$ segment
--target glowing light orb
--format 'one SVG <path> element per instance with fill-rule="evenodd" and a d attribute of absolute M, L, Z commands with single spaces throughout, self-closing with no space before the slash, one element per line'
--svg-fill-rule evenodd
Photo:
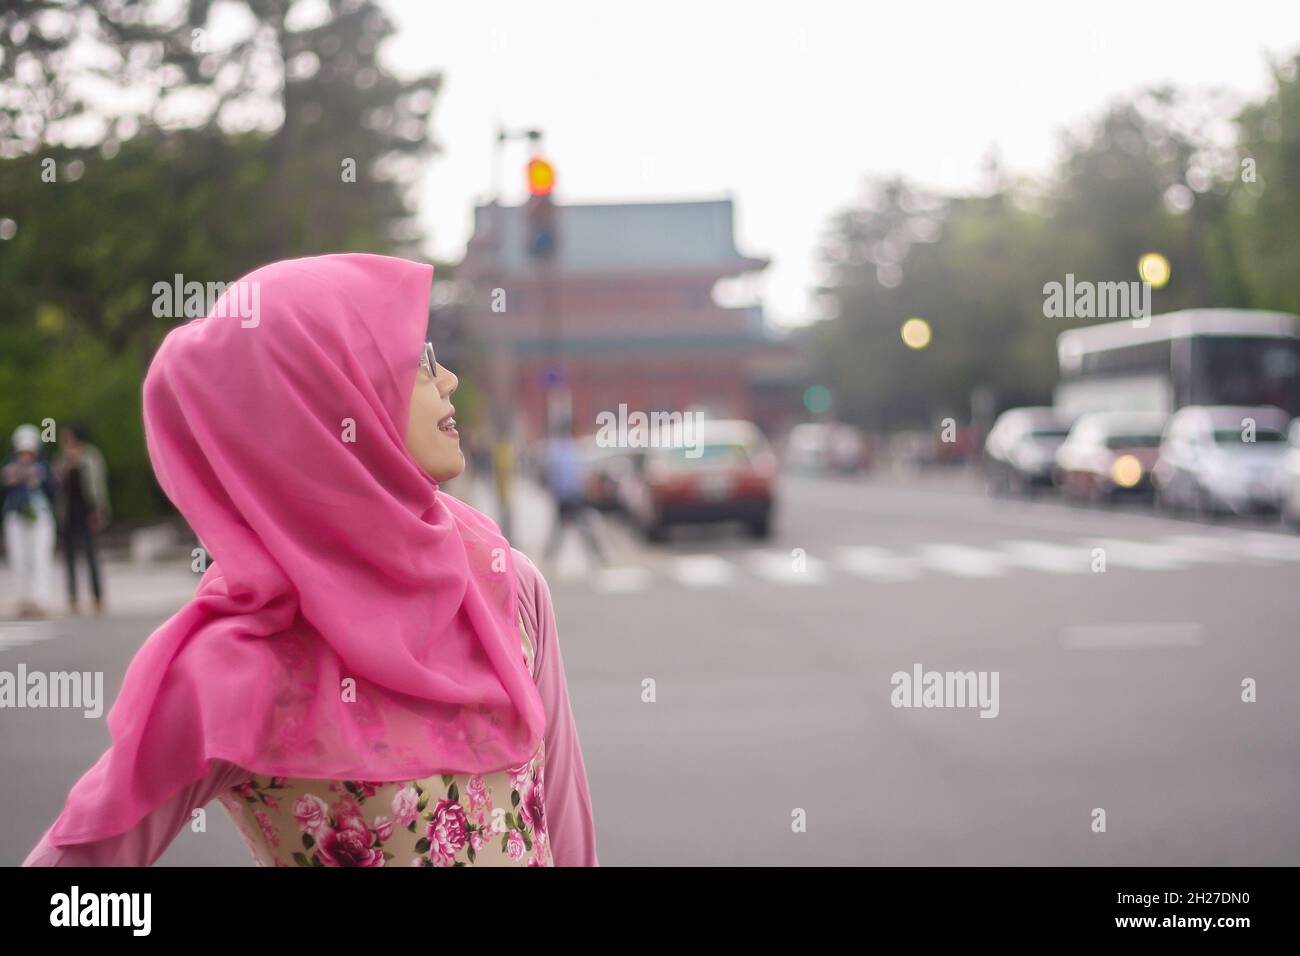
<path fill-rule="evenodd" d="M 1123 455 L 1116 459 L 1112 467 L 1112 477 L 1116 485 L 1123 488 L 1134 488 L 1141 479 L 1143 471 L 1141 464 L 1136 457 L 1129 455 Z"/>
<path fill-rule="evenodd" d="M 903 341 L 910 349 L 923 349 L 930 344 L 932 337 L 930 325 L 923 319 L 914 317 L 906 320 L 901 327 L 901 336 Z"/>
<path fill-rule="evenodd" d="M 1147 282 L 1154 288 L 1162 288 L 1169 281 L 1171 274 L 1171 266 L 1168 259 L 1159 253 L 1152 252 L 1142 255 L 1138 262 L 1138 270 L 1142 279 Z"/>

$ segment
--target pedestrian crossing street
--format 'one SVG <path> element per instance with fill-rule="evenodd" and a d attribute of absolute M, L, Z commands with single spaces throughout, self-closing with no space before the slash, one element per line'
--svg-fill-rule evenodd
<path fill-rule="evenodd" d="M 824 552 L 762 548 L 719 554 L 644 553 L 625 563 L 599 569 L 580 550 L 561 551 L 559 563 L 547 571 L 548 580 L 559 586 L 586 586 L 600 593 L 625 594 L 646 591 L 665 583 L 691 591 L 718 590 L 752 583 L 802 587 L 854 581 L 885 585 L 929 579 L 991 580 L 1015 574 L 1077 575 L 1119 571 L 1174 571 L 1200 566 L 1223 565 L 1258 566 L 1300 564 L 1300 538 L 1266 532 L 1235 532 L 1216 534 L 1167 534 L 1141 540 L 1111 537 L 1082 537 L 1065 540 L 1007 539 L 980 546 L 951 542 L 935 542 L 896 548 L 856 544 L 831 547 Z"/>

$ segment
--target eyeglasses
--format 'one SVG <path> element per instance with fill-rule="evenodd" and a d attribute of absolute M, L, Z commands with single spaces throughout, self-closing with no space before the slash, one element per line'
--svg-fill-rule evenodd
<path fill-rule="evenodd" d="M 426 370 L 435 378 L 437 377 L 436 369 L 437 367 L 437 362 L 432 343 L 426 341 L 423 347 L 420 359 L 420 367 Z"/>

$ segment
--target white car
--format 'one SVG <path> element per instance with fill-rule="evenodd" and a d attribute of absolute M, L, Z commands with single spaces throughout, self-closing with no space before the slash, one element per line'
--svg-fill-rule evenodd
<path fill-rule="evenodd" d="M 1289 447 L 1284 458 L 1283 493 L 1281 507 L 1283 519 L 1300 531 L 1300 416 L 1291 423 L 1289 434 Z"/>
<path fill-rule="evenodd" d="M 1227 512 L 1236 514 L 1275 513 L 1281 507 L 1284 489 L 1288 415 L 1276 407 L 1220 406 L 1188 406 L 1173 414 L 1165 430 L 1153 476 L 1159 505 L 1170 510 L 1191 510 L 1204 516 Z"/>
<path fill-rule="evenodd" d="M 1000 415 L 986 437 L 984 449 L 984 468 L 987 487 L 994 493 L 1023 493 L 1035 487 L 1050 487 L 1053 482 L 1053 471 L 1056 453 L 1069 433 L 1069 426 L 1053 408 L 1036 406 L 1009 409 Z"/>
<path fill-rule="evenodd" d="M 1066 499 L 1099 502 L 1112 502 L 1123 496 L 1149 496 L 1152 490 L 1151 471 L 1156 461 L 1166 418 L 1162 413 L 1144 412 L 1095 412 L 1080 416 L 1055 454 L 1055 481 Z"/>

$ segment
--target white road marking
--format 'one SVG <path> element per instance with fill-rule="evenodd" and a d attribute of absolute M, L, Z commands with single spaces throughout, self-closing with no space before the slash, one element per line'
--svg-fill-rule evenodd
<path fill-rule="evenodd" d="M 1181 570 L 1189 563 L 1207 560 L 1207 554 L 1192 548 L 1155 542 L 1110 538 L 1087 539 L 1088 545 L 1104 548 L 1107 569 L 1114 566 L 1145 570 Z"/>
<path fill-rule="evenodd" d="M 1003 575 L 1006 570 L 1006 562 L 1003 556 L 997 552 L 985 549 L 948 543 L 923 545 L 919 550 L 920 561 L 933 569 L 958 576 L 974 578 L 989 578 Z"/>
<path fill-rule="evenodd" d="M 789 552 L 764 550 L 751 552 L 749 556 L 749 564 L 754 573 L 772 582 L 787 585 L 805 585 L 821 583 L 825 577 L 824 562 L 805 553 L 799 559 L 801 567 L 796 567 L 796 557 Z"/>
<path fill-rule="evenodd" d="M 1100 537 L 1061 542 L 1033 539 L 1007 539 L 984 548 L 948 542 L 919 544 L 905 551 L 870 545 L 835 546 L 829 559 L 804 556 L 804 570 L 796 570 L 795 557 L 789 551 L 764 549 L 737 552 L 733 559 L 715 554 L 667 554 L 662 562 L 600 569 L 575 539 L 566 543 L 552 572 L 558 581 L 586 581 L 602 593 L 631 593 L 650 590 L 662 574 L 691 589 L 714 589 L 736 584 L 740 578 L 738 562 L 764 581 L 795 586 L 827 583 L 830 569 L 870 581 L 892 583 L 915 580 L 931 570 L 974 580 L 1001 577 L 1014 570 L 1025 569 L 1052 574 L 1084 574 L 1093 571 L 1094 548 L 1104 548 L 1107 567 L 1147 570 L 1180 570 L 1194 564 L 1274 564 L 1280 561 L 1300 561 L 1300 540 L 1276 533 L 1232 531 L 1220 533 L 1160 535 L 1148 540 Z"/>
<path fill-rule="evenodd" d="M 1061 643 L 1064 648 L 1080 650 L 1099 649 L 1119 649 L 1197 646 L 1202 642 L 1204 627 L 1197 623 L 1138 623 L 1132 624 L 1088 625 L 1066 627 L 1061 636 Z"/>
<path fill-rule="evenodd" d="M 1243 560 L 1250 561 L 1262 561 L 1260 556 L 1252 553 L 1252 548 L 1240 535 L 1184 534 L 1163 536 L 1158 540 L 1171 546 L 1183 548 L 1192 553 L 1203 555 L 1205 560 L 1226 563 Z"/>
<path fill-rule="evenodd" d="M 872 546 L 843 546 L 836 549 L 836 566 L 848 573 L 875 581 L 898 581 L 913 580 L 918 576 L 914 559 L 903 554 Z"/>
<path fill-rule="evenodd" d="M 685 555 L 674 558 L 670 565 L 670 575 L 680 583 L 690 588 L 711 588 L 730 583 L 734 579 L 735 569 L 731 563 L 715 555 L 703 554 L 701 555 Z"/>
<path fill-rule="evenodd" d="M 617 567 L 599 569 L 594 577 L 596 589 L 604 593 L 632 593 L 646 590 L 651 580 L 651 575 L 648 569 L 641 567 Z"/>
<path fill-rule="evenodd" d="M 57 632 L 50 621 L 7 621 L 0 623 L 0 650 L 11 648 L 31 645 L 57 636 Z"/>
<path fill-rule="evenodd" d="M 1009 540 L 1000 542 L 1000 547 L 1009 563 L 1017 566 L 1054 574 L 1089 573 L 1093 567 L 1091 549 L 1081 545 L 1065 545 L 1037 540 Z"/>
<path fill-rule="evenodd" d="M 1300 538 L 1293 536 L 1260 532 L 1254 532 L 1245 535 L 1250 553 L 1254 556 L 1273 560 L 1300 561 Z"/>

